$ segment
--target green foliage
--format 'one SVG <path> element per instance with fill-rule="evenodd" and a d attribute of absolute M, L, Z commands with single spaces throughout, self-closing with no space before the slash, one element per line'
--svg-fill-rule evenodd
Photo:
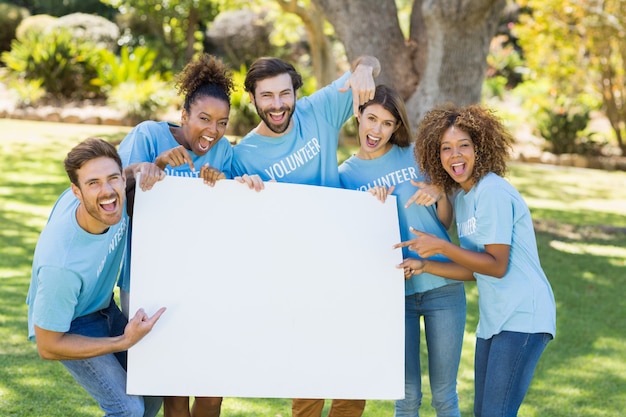
<path fill-rule="evenodd" d="M 9 50 L 13 39 L 15 38 L 16 30 L 19 25 L 29 14 L 28 10 L 9 3 L 1 2 L 0 5 L 0 51 L 5 51 Z"/>
<path fill-rule="evenodd" d="M 101 91 L 90 82 L 97 76 L 97 70 L 99 54 L 92 43 L 76 40 L 68 30 L 60 30 L 50 33 L 28 33 L 23 41 L 13 40 L 11 51 L 2 53 L 2 59 L 14 78 L 21 78 L 27 80 L 41 80 L 46 91 L 55 97 L 61 98 L 82 99 L 97 96 Z"/>
<path fill-rule="evenodd" d="M 571 100 L 582 94 L 594 94 L 597 100 L 602 102 L 604 111 L 610 122 L 619 146 L 626 153 L 626 58 L 626 12 L 626 0 L 608 0 L 600 2 L 591 2 L 568 0 L 520 0 L 519 3 L 525 13 L 521 15 L 519 24 L 515 26 L 515 31 L 525 52 L 530 79 L 548 79 L 559 92 L 560 96 Z"/>
<path fill-rule="evenodd" d="M 139 82 L 131 80 L 119 84 L 111 89 L 107 99 L 107 103 L 114 108 L 124 111 L 131 121 L 136 124 L 143 120 L 153 119 L 157 119 L 159 114 L 170 105 L 175 98 L 175 92 L 169 87 L 168 83 L 164 81 L 157 75 L 152 75 L 147 79 Z"/>
<path fill-rule="evenodd" d="M 168 83 L 171 77 L 169 71 L 163 74 L 156 72 L 155 60 L 158 54 L 146 47 L 137 47 L 132 50 L 125 46 L 120 49 L 120 54 L 116 55 L 105 49 L 99 50 L 101 65 L 97 67 L 98 77 L 92 80 L 93 84 L 99 87 L 108 95 L 107 102 L 111 106 L 124 112 L 134 123 L 147 119 L 155 119 L 158 114 L 170 105 L 175 96 L 175 92 L 171 88 Z"/>
<path fill-rule="evenodd" d="M 163 62 L 165 67 L 175 71 L 183 67 L 192 57 L 188 56 L 188 52 L 201 52 L 202 42 L 197 41 L 203 37 L 201 28 L 208 22 L 214 19 L 218 12 L 218 6 L 215 1 L 183 0 L 100 0 L 105 4 L 109 5 L 117 9 L 121 15 L 118 21 L 123 30 L 122 43 L 131 47 L 145 45 L 157 51 L 159 58 L 159 62 Z M 189 41 L 193 43 L 190 48 Z"/>
<path fill-rule="evenodd" d="M 73 13 L 86 13 L 98 15 L 110 19 L 114 17 L 116 10 L 106 5 L 99 0 L 11 0 L 11 3 L 19 5 L 28 9 L 32 15 L 41 14 L 48 14 L 54 16 L 64 16 Z"/>
<path fill-rule="evenodd" d="M 9 81 L 8 85 L 17 96 L 17 103 L 18 107 L 25 107 L 33 105 L 46 95 L 46 91 L 42 86 L 44 82 L 40 79 L 27 80 L 23 79 L 14 79 Z"/>
<path fill-rule="evenodd" d="M 580 149 L 577 145 L 579 141 L 579 133 L 586 128 L 590 120 L 590 113 L 589 109 L 582 105 L 573 105 L 565 107 L 549 108 L 544 108 L 539 120 L 538 128 L 541 134 L 551 145 L 552 152 L 556 154 L 573 153 L 580 153 Z"/>
<path fill-rule="evenodd" d="M 517 86 L 513 91 L 513 96 L 522 103 L 523 110 L 535 120 L 526 118 L 525 122 L 533 125 L 539 135 L 548 141 L 550 145 L 550 151 L 556 154 L 571 153 L 583 155 L 599 155 L 607 141 L 596 133 L 588 131 L 588 126 L 591 119 L 591 112 L 599 108 L 600 104 L 596 95 L 582 93 L 570 98 L 563 94 L 545 78 L 536 82 L 532 80 L 527 81 Z"/>
<path fill-rule="evenodd" d="M 504 95 L 507 87 L 508 81 L 506 77 L 501 75 L 497 75 L 489 77 L 485 77 L 483 84 L 483 98 L 486 99 L 495 97 L 501 99 Z"/>
<path fill-rule="evenodd" d="M 229 131 L 234 135 L 243 136 L 251 130 L 258 124 L 260 120 L 254 106 L 249 99 L 249 95 L 243 88 L 245 78 L 247 71 L 247 67 L 243 64 L 238 71 L 232 71 L 233 80 L 236 90 L 231 93 L 231 107 L 229 121 Z"/>
<path fill-rule="evenodd" d="M 143 46 L 132 49 L 124 45 L 118 55 L 104 49 L 99 51 L 101 64 L 97 67 L 98 77 L 92 81 L 92 82 L 107 91 L 118 86 L 123 83 L 134 82 L 138 83 L 154 77 L 163 81 L 168 81 L 171 77 L 170 72 L 160 73 L 156 72 L 156 63 L 157 53 L 147 47 Z"/>
<path fill-rule="evenodd" d="M 483 94 L 487 97 L 495 97 L 502 98 L 506 90 L 515 87 L 521 80 L 521 73 L 524 62 L 519 52 L 517 51 L 507 35 L 500 35 L 493 40 L 489 55 L 487 57 L 487 72 L 485 77 Z"/>

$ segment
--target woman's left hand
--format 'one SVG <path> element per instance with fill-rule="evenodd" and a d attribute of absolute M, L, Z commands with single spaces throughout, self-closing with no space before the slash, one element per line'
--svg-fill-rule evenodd
<path fill-rule="evenodd" d="M 409 279 L 414 275 L 420 274 L 424 272 L 425 262 L 426 261 L 413 258 L 405 258 L 401 264 L 397 265 L 397 268 L 401 268 L 404 270 L 404 274 L 405 280 Z"/>
<path fill-rule="evenodd" d="M 378 187 L 373 187 L 368 189 L 368 191 L 371 195 L 375 196 L 378 200 L 384 203 L 386 200 L 387 196 L 392 194 L 396 186 L 392 186 L 387 189 L 385 186 L 376 186 Z"/>
<path fill-rule="evenodd" d="M 214 186 L 217 180 L 226 179 L 225 174 L 216 168 L 211 167 L 208 163 L 201 167 L 200 174 L 200 178 L 204 179 L 204 183 L 212 187 Z"/>

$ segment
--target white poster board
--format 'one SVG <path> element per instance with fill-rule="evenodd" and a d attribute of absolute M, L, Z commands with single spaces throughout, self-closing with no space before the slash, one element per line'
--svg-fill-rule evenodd
<path fill-rule="evenodd" d="M 148 192 L 136 191 L 133 226 L 130 312 L 143 307 L 150 316 L 163 305 L 168 308 L 151 333 L 129 350 L 127 391 L 131 394 L 281 398 L 396 399 L 404 396 L 404 280 L 402 271 L 394 267 L 402 261 L 402 252 L 391 247 L 400 240 L 396 204 L 393 195 L 383 204 L 365 192 L 283 183 L 265 183 L 265 190 L 257 193 L 232 180 L 219 181 L 213 189 L 198 179 L 167 177 Z"/>

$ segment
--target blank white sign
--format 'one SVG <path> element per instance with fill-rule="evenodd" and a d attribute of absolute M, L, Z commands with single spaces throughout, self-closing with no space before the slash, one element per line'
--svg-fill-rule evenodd
<path fill-rule="evenodd" d="M 129 350 L 127 391 L 133 395 L 162 395 L 291 398 L 396 399 L 404 396 L 404 280 L 402 271 L 394 267 L 402 261 L 402 252 L 391 247 L 400 240 L 395 196 L 383 204 L 366 192 L 283 183 L 265 183 L 265 190 L 257 193 L 232 180 L 222 180 L 213 189 L 198 179 L 167 177 L 148 192 L 136 191 L 132 243 L 131 313 L 142 307 L 151 315 L 163 305 L 168 308 L 150 334 Z"/>

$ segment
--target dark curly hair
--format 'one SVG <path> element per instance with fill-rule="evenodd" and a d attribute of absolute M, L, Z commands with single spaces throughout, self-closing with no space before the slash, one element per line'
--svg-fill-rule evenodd
<path fill-rule="evenodd" d="M 440 149 L 442 137 L 448 128 L 452 126 L 469 134 L 475 149 L 475 163 L 472 176 L 475 183 L 488 173 L 492 172 L 503 177 L 507 169 L 507 162 L 513 141 L 513 137 L 492 110 L 487 109 L 478 105 L 471 105 L 459 108 L 449 103 L 428 112 L 418 126 L 415 149 L 415 158 L 419 165 L 422 172 L 433 184 L 443 187 L 447 193 L 456 190 L 460 187 L 443 168 L 440 157 Z"/>
<path fill-rule="evenodd" d="M 177 76 L 176 84 L 179 94 L 184 95 L 185 99 L 184 104 L 184 108 L 188 113 L 192 104 L 199 98 L 208 96 L 220 99 L 224 101 L 230 105 L 230 96 L 234 88 L 231 69 L 219 59 L 209 54 L 204 53 L 195 60 L 188 63 Z"/>

